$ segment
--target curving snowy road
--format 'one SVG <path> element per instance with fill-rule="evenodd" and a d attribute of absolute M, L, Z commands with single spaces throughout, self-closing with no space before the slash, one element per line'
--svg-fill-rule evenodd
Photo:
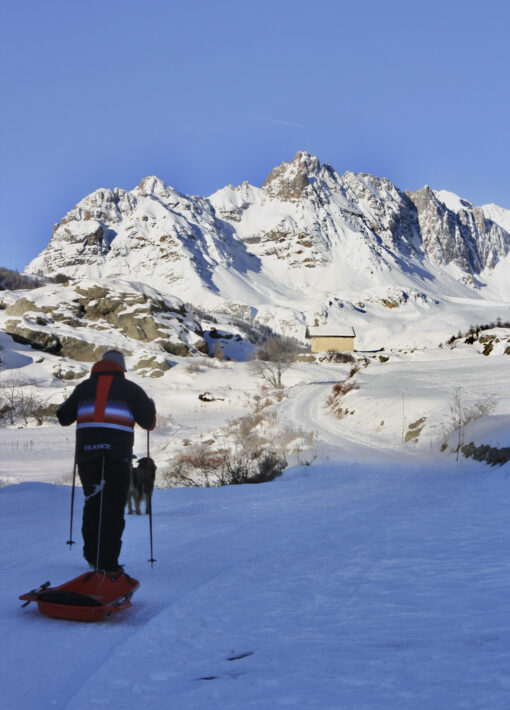
<path fill-rule="evenodd" d="M 413 462 L 436 454 L 452 421 L 451 403 L 453 394 L 457 389 L 461 394 L 463 406 L 468 408 L 478 401 L 485 402 L 494 401 L 494 412 L 508 417 L 510 412 L 510 374 L 507 357 L 488 358 L 467 356 L 463 353 L 445 356 L 441 351 L 406 356 L 400 356 L 385 364 L 373 362 L 353 376 L 359 388 L 348 393 L 341 399 L 341 406 L 353 413 L 339 419 L 327 405 L 334 383 L 347 379 L 349 368 L 344 366 L 323 368 L 322 373 L 310 368 L 307 372 L 307 382 L 294 384 L 286 390 L 287 396 L 277 408 L 280 421 L 316 434 L 317 445 L 354 460 L 368 461 L 396 458 Z M 406 444 L 404 435 L 422 420 L 420 436 Z M 487 429 L 491 426 L 488 416 Z"/>

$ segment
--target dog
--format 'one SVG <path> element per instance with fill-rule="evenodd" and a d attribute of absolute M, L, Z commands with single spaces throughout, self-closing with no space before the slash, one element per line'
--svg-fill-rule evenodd
<path fill-rule="evenodd" d="M 131 468 L 130 485 L 128 495 L 128 513 L 133 514 L 133 504 L 137 515 L 141 515 L 140 505 L 145 498 L 145 514 L 151 513 L 151 502 L 155 479 L 155 474 L 157 468 L 153 459 L 149 457 L 143 457 L 138 460 L 138 465 Z"/>

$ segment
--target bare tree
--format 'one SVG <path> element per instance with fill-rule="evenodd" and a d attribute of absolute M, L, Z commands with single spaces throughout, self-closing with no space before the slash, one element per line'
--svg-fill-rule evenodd
<path fill-rule="evenodd" d="M 297 344 L 288 339 L 271 336 L 266 339 L 257 351 L 258 359 L 252 361 L 251 366 L 251 372 L 275 389 L 282 389 L 284 386 L 282 382 L 283 373 L 289 368 L 294 361 L 298 350 Z"/>
<path fill-rule="evenodd" d="M 461 388 L 457 386 L 451 395 L 450 404 L 450 411 L 453 420 L 454 426 L 458 433 L 458 442 L 456 456 L 456 460 L 458 461 L 462 440 L 462 435 L 464 423 L 464 407 Z"/>
<path fill-rule="evenodd" d="M 494 409 L 496 405 L 496 399 L 494 395 L 478 400 L 468 405 L 465 400 L 464 393 L 461 387 L 456 387 L 450 395 L 449 409 L 452 417 L 452 421 L 446 432 L 447 436 L 451 433 L 456 432 L 458 436 L 456 451 L 456 460 L 458 460 L 460 451 L 463 444 L 464 427 L 470 423 L 490 414 Z"/>
<path fill-rule="evenodd" d="M 0 383 L 0 410 L 2 414 L 8 416 L 11 424 L 14 424 L 14 420 L 16 412 L 16 408 L 19 386 L 18 380 L 12 376 L 7 379 L 2 380 Z"/>
<path fill-rule="evenodd" d="M 40 421 L 40 412 L 42 405 L 41 401 L 30 385 L 22 381 L 18 376 L 11 374 L 9 377 L 0 381 L 0 416 L 8 416 L 11 425 L 15 423 L 16 417 L 21 416 L 26 425 L 30 417 L 35 417 Z"/>

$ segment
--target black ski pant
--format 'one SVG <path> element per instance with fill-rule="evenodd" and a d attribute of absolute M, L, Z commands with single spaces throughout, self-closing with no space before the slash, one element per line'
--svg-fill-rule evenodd
<path fill-rule="evenodd" d="M 82 525 L 82 533 L 84 542 L 83 555 L 90 565 L 101 570 L 112 571 L 117 568 L 122 541 L 122 535 L 125 525 L 124 512 L 130 484 L 130 462 L 117 460 L 106 456 L 77 464 L 85 498 Z M 101 490 L 101 483 L 103 471 L 105 483 Z"/>

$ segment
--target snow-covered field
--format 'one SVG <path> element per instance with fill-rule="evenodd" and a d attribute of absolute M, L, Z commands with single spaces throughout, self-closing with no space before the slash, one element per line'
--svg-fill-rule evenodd
<path fill-rule="evenodd" d="M 395 350 L 369 357 L 354 377 L 359 387 L 345 395 L 341 404 L 351 412 L 339 420 L 325 405 L 335 382 L 346 380 L 350 365 L 298 363 L 284 374 L 285 398 L 270 405 L 280 429 L 295 428 L 310 434 L 307 446 L 288 452 L 289 469 L 272 483 L 218 488 L 173 488 L 154 491 L 154 569 L 149 565 L 149 532 L 147 516 L 128 516 L 121 561 L 141 583 L 132 608 L 98 625 L 53 620 L 38 614 L 34 604 L 23 610 L 17 596 L 48 580 L 57 585 L 85 571 L 79 544 L 70 552 L 65 546 L 69 531 L 70 485 L 52 485 L 71 480 L 74 431 L 53 425 L 0 427 L 0 477 L 7 485 L 0 490 L 0 556 L 3 574 L 0 602 L 2 706 L 9 710 L 117 708 L 232 710 L 286 707 L 300 709 L 448 710 L 459 709 L 507 710 L 510 705 L 510 627 L 508 607 L 510 588 L 509 463 L 497 469 L 439 450 L 452 422 L 451 399 L 457 390 L 466 405 L 494 398 L 490 413 L 466 427 L 463 441 L 510 446 L 510 359 L 504 355 L 483 356 L 475 348 Z M 218 437 L 227 420 L 251 411 L 260 385 L 249 373 L 249 363 L 217 362 L 197 367 L 185 359 L 158 379 L 136 378 L 157 401 L 161 421 L 150 446 L 161 476 L 184 441 Z M 45 359 L 22 345 L 10 347 L 3 364 L 39 381 L 52 401 L 58 402 L 73 383 L 54 383 L 50 389 L 44 377 Z M 79 541 L 80 490 L 73 536 Z M 142 432 L 136 442 L 135 452 L 144 455 L 145 438 Z M 209 403 L 197 399 L 206 390 L 219 398 Z"/>
<path fill-rule="evenodd" d="M 125 536 L 123 562 L 142 582 L 131 609 L 97 626 L 49 619 L 32 608 L 20 609 L 16 597 L 46 579 L 60 583 L 84 570 L 78 550 L 66 551 L 69 488 L 33 482 L 4 488 L 0 494 L 4 580 L 0 597 L 2 637 L 2 705 L 7 708 L 181 708 L 389 708 L 394 709 L 509 708 L 510 624 L 507 617 L 510 582 L 508 507 L 508 470 L 486 471 L 481 464 L 444 462 L 365 464 L 339 459 L 291 469 L 274 483 L 253 486 L 155 491 L 154 508 L 155 567 L 144 561 L 149 557 L 147 517 L 129 517 Z"/>

